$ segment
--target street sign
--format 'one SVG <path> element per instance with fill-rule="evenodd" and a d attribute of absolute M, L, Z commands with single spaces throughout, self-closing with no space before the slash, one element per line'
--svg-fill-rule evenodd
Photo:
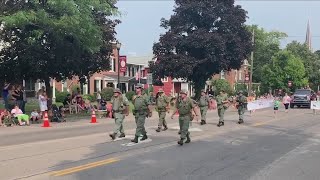
<path fill-rule="evenodd" d="M 152 73 L 148 73 L 147 76 L 147 84 L 152 85 L 153 84 L 153 80 Z"/>
<path fill-rule="evenodd" d="M 120 68 L 120 72 L 121 72 L 125 73 L 126 71 L 127 57 L 125 56 L 120 56 L 119 58 Z"/>

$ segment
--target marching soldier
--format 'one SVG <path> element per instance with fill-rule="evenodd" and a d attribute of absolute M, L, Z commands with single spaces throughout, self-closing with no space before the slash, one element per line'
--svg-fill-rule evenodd
<path fill-rule="evenodd" d="M 126 137 L 125 136 L 123 125 L 123 122 L 126 114 L 127 117 L 129 115 L 129 111 L 128 109 L 129 103 L 127 99 L 128 98 L 123 97 L 123 96 L 121 93 L 120 89 L 116 88 L 114 91 L 114 94 L 111 100 L 112 106 L 112 112 L 114 116 L 116 126 L 113 134 L 110 134 L 110 136 L 112 139 L 112 140 L 116 139 L 116 137 L 117 133 L 120 133 L 119 139 L 120 138 Z"/>
<path fill-rule="evenodd" d="M 133 141 L 131 142 L 138 143 L 138 138 L 142 133 L 143 137 L 141 139 L 141 141 L 148 139 L 147 133 L 145 129 L 145 119 L 152 116 L 151 106 L 150 101 L 149 101 L 147 96 L 145 96 L 142 94 L 143 88 L 142 84 L 137 84 L 136 87 L 136 94 L 133 98 L 133 103 L 134 107 L 133 114 L 135 116 L 136 126 L 137 126 L 136 131 L 135 138 L 130 141 Z"/>
<path fill-rule="evenodd" d="M 224 126 L 224 114 L 227 108 L 228 108 L 229 102 L 228 97 L 224 90 L 221 90 L 220 94 L 216 97 L 218 113 L 219 119 L 219 123 L 217 125 L 218 127 L 223 126 Z"/>
<path fill-rule="evenodd" d="M 244 123 L 243 119 L 245 118 L 243 117 L 246 107 L 247 101 L 247 97 L 243 95 L 243 91 L 239 91 L 238 96 L 236 100 L 238 110 L 239 118 L 238 124 L 240 124 Z"/>
<path fill-rule="evenodd" d="M 157 128 L 156 132 L 160 132 L 162 128 L 162 126 L 164 127 L 163 131 L 166 131 L 168 129 L 167 124 L 165 119 L 167 111 L 168 113 L 169 111 L 169 102 L 168 98 L 164 93 L 163 89 L 159 89 L 159 90 L 156 97 L 156 107 L 159 115 L 159 119 L 158 130 Z"/>
<path fill-rule="evenodd" d="M 193 115 L 192 111 L 198 116 L 196 112 L 196 107 L 191 98 L 187 97 L 187 91 L 185 90 L 181 90 L 180 92 L 180 96 L 177 101 L 176 104 L 176 109 L 174 113 L 172 114 L 171 118 L 173 119 L 174 114 L 176 114 L 177 110 L 179 113 L 179 124 L 181 133 L 180 138 L 180 139 L 178 142 L 178 144 L 182 146 L 185 143 L 190 143 L 191 141 L 190 136 L 190 132 L 188 131 L 190 122 L 191 121 L 193 120 Z M 183 141 L 186 139 L 187 139 L 185 142 Z"/>
<path fill-rule="evenodd" d="M 206 95 L 205 90 L 201 90 L 201 96 L 199 102 L 200 111 L 201 115 L 201 125 L 207 124 L 206 123 L 206 116 L 208 109 L 208 108 L 210 104 L 210 99 L 208 95 Z"/>

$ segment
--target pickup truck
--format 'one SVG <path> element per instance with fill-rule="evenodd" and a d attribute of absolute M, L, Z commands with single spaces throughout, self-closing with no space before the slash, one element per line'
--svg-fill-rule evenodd
<path fill-rule="evenodd" d="M 311 90 L 307 89 L 300 89 L 296 90 L 292 97 L 290 104 L 290 108 L 294 108 L 296 105 L 299 108 L 303 106 L 308 107 L 309 109 L 311 102 L 311 96 L 315 93 Z"/>

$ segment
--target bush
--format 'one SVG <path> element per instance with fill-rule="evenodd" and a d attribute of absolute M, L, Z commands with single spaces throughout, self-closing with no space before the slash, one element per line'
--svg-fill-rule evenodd
<path fill-rule="evenodd" d="M 221 90 L 223 90 L 230 95 L 232 95 L 234 93 L 228 81 L 224 79 L 217 79 L 219 80 L 214 80 L 213 79 L 212 84 L 215 88 L 216 95 L 217 94 L 219 94 Z"/>
<path fill-rule="evenodd" d="M 108 87 L 101 90 L 101 97 L 107 101 L 110 101 L 112 96 L 113 96 L 113 93 L 114 89 L 110 87 Z"/>
<path fill-rule="evenodd" d="M 68 92 L 61 92 L 56 89 L 56 102 L 58 102 L 62 103 L 67 95 L 70 93 Z"/>
<path fill-rule="evenodd" d="M 126 93 L 126 96 L 129 101 L 132 101 L 132 99 L 135 94 L 135 92 L 134 91 L 130 91 Z"/>
<path fill-rule="evenodd" d="M 95 102 L 96 100 L 96 96 L 94 95 L 89 94 L 85 94 L 84 96 L 83 94 L 83 99 L 88 100 L 91 102 Z"/>

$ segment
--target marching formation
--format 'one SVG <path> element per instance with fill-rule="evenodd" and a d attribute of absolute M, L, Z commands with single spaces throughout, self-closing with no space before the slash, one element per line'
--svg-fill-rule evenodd
<path fill-rule="evenodd" d="M 212 105 L 214 98 L 216 101 L 219 119 L 217 126 L 219 127 L 224 126 L 224 116 L 225 112 L 231 104 L 235 103 L 236 108 L 238 109 L 239 119 L 238 124 L 244 123 L 244 114 L 247 103 L 247 98 L 240 90 L 236 98 L 229 98 L 227 94 L 223 91 L 215 98 L 208 96 L 205 92 L 205 90 L 201 90 L 201 96 L 197 102 L 196 102 L 186 95 L 189 93 L 183 89 L 175 101 L 175 109 L 171 116 L 172 120 L 175 114 L 179 113 L 179 125 L 180 129 L 178 133 L 180 136 L 179 145 L 183 145 L 185 143 L 190 143 L 191 141 L 189 129 L 190 124 L 195 118 L 198 122 L 198 117 L 201 116 L 201 125 L 205 125 L 207 112 L 210 109 L 215 109 Z M 132 111 L 135 118 L 136 126 L 135 138 L 130 141 L 138 144 L 140 134 L 142 137 L 140 141 L 148 139 L 147 133 L 145 127 L 145 119 L 152 116 L 152 106 L 154 103 L 159 118 L 158 127 L 155 132 L 167 131 L 168 127 L 166 120 L 166 115 L 170 113 L 170 103 L 169 99 L 164 93 L 163 89 L 159 89 L 155 99 L 149 98 L 144 92 L 142 83 L 135 86 L 136 94 L 132 100 L 133 106 L 134 106 Z M 124 118 L 129 115 L 129 102 L 127 98 L 121 94 L 120 88 L 114 89 L 114 94 L 111 100 L 112 106 L 112 114 L 115 120 L 115 127 L 114 131 L 110 136 L 112 140 L 116 140 L 117 134 L 121 134 L 117 137 L 121 138 L 125 137 L 124 126 Z M 199 108 L 200 115 L 198 114 L 197 105 Z"/>

